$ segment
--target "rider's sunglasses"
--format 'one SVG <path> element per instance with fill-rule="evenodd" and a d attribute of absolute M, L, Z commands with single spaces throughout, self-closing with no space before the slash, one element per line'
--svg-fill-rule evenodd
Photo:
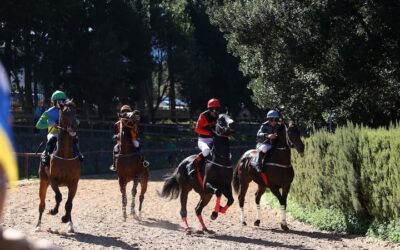
<path fill-rule="evenodd" d="M 269 118 L 269 121 L 272 122 L 277 122 L 280 120 L 276 118 Z"/>

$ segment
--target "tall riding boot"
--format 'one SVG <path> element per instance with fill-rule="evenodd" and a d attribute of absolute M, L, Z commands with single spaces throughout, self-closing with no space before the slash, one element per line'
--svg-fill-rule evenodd
<path fill-rule="evenodd" d="M 78 155 L 80 161 L 83 162 L 84 158 L 83 154 L 80 152 L 79 145 L 78 136 L 76 136 L 73 140 L 73 146 L 74 156 L 75 154 Z"/>
<path fill-rule="evenodd" d="M 204 157 L 201 152 L 200 154 L 198 154 L 194 160 L 188 164 L 187 165 L 186 167 L 188 172 L 188 175 L 194 177 L 195 175 L 195 169 L 204 158 Z"/>
<path fill-rule="evenodd" d="M 57 139 L 57 137 L 53 137 L 48 141 L 47 142 L 46 147 L 44 152 L 42 153 L 41 158 L 41 163 L 46 166 L 48 166 L 49 165 L 50 155 L 54 150 L 56 145 Z"/>
<path fill-rule="evenodd" d="M 263 172 L 262 171 L 263 165 L 263 160 L 265 156 L 266 153 L 265 153 L 260 150 L 258 154 L 257 163 L 256 167 L 255 165 L 255 170 L 259 173 Z"/>
<path fill-rule="evenodd" d="M 118 144 L 114 146 L 113 155 L 113 162 L 109 169 L 112 171 L 116 171 L 115 160 L 116 162 L 116 155 L 119 154 L 119 148 Z"/>

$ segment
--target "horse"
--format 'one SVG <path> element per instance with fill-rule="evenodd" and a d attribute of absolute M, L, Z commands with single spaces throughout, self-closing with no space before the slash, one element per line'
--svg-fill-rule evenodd
<path fill-rule="evenodd" d="M 76 134 L 77 126 L 75 117 L 76 115 L 76 107 L 73 100 L 67 100 L 65 104 L 59 110 L 60 115 L 58 128 L 60 132 L 57 143 L 57 147 L 54 153 L 50 157 L 49 167 L 40 163 L 39 170 L 40 185 L 39 192 L 40 201 L 39 208 L 39 218 L 36 227 L 36 231 L 41 231 L 41 221 L 45 206 L 45 199 L 48 186 L 50 185 L 55 193 L 56 206 L 48 212 L 52 215 L 56 215 L 58 212 L 59 206 L 62 200 L 62 195 L 59 189 L 60 186 L 66 186 L 68 189 L 68 198 L 65 205 L 65 214 L 62 218 L 62 223 L 68 223 L 67 228 L 67 233 L 73 233 L 74 229 L 71 217 L 71 212 L 73 204 L 73 200 L 76 194 L 81 171 L 79 157 L 74 155 L 73 150 L 73 140 Z"/>
<path fill-rule="evenodd" d="M 267 183 L 265 183 L 261 177 L 260 173 L 257 173 L 253 166 L 257 163 L 257 150 L 254 149 L 246 151 L 237 162 L 232 183 L 235 193 L 238 194 L 239 205 L 241 210 L 240 221 L 242 225 L 246 225 L 244 214 L 244 206 L 245 196 L 251 181 L 253 181 L 258 185 L 258 189 L 255 195 L 255 200 L 257 209 L 255 226 L 260 226 L 260 220 L 259 214 L 260 206 L 260 198 L 268 187 L 274 195 L 279 201 L 281 208 L 281 227 L 284 231 L 289 230 L 286 220 L 286 214 L 287 198 L 294 176 L 294 171 L 291 162 L 291 147 L 295 147 L 298 152 L 302 155 L 304 152 L 304 145 L 300 137 L 300 131 L 295 123 L 291 122 L 288 124 L 284 123 L 279 125 L 276 142 L 272 149 L 266 155 L 263 162 L 263 172 L 267 177 Z"/>
<path fill-rule="evenodd" d="M 176 168 L 173 173 L 166 176 L 162 191 L 158 193 L 161 197 L 173 199 L 180 197 L 181 206 L 180 213 L 184 230 L 188 234 L 192 234 L 187 222 L 187 204 L 188 194 L 192 189 L 200 195 L 200 200 L 196 206 L 195 211 L 201 226 L 199 233 L 214 233 L 210 230 L 208 230 L 203 220 L 202 213 L 203 208 L 208 204 L 214 194 L 217 196 L 214 210 L 211 215 L 211 219 L 214 220 L 218 217 L 218 213 L 225 213 L 229 207 L 234 202 L 231 183 L 233 172 L 230 156 L 230 141 L 231 135 L 235 132 L 233 127 L 234 121 L 226 114 L 220 114 L 217 121 L 213 142 L 213 146 L 211 152 L 212 160 L 206 159 L 205 166 L 202 171 L 199 171 L 200 167 L 196 168 L 196 177 L 188 176 L 186 165 L 193 161 L 197 155 L 187 156 Z M 227 204 L 222 207 L 219 202 L 223 194 L 227 199 Z"/>
<path fill-rule="evenodd" d="M 126 208 L 127 204 L 126 187 L 129 182 L 133 181 L 132 193 L 131 210 L 130 214 L 136 219 L 141 219 L 141 212 L 144 199 L 144 195 L 147 189 L 149 175 L 148 168 L 144 167 L 143 157 L 137 148 L 133 146 L 130 130 L 134 129 L 137 133 L 138 129 L 138 121 L 133 116 L 132 118 L 120 117 L 120 120 L 122 128 L 119 136 L 121 140 L 119 155 L 118 153 L 115 157 L 116 171 L 118 176 L 120 191 L 122 195 L 122 215 L 125 222 L 127 218 Z M 141 191 L 139 197 L 139 210 L 136 214 L 135 207 L 135 202 L 139 181 L 141 186 Z"/>

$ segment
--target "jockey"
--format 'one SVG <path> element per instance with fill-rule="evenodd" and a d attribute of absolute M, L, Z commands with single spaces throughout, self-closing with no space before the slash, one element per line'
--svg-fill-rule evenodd
<path fill-rule="evenodd" d="M 117 140 L 117 144 L 114 146 L 113 155 L 113 163 L 110 168 L 111 171 L 116 171 L 115 165 L 116 155 L 118 155 L 120 151 L 121 140 L 120 136 L 121 126 L 121 119 L 114 124 L 114 128 L 115 134 L 113 137 L 114 140 Z M 133 112 L 132 108 L 128 105 L 123 105 L 120 109 L 120 111 L 118 115 L 120 118 L 129 118 L 134 117 L 135 120 L 139 121 L 140 119 L 140 113 L 138 110 L 134 110 Z M 140 145 L 138 140 L 137 139 L 137 131 L 131 127 L 130 132 L 133 146 L 139 151 L 140 149 Z M 143 160 L 143 166 L 148 168 L 149 162 Z"/>
<path fill-rule="evenodd" d="M 60 116 L 59 109 L 64 105 L 67 98 L 65 93 L 61 91 L 57 90 L 52 94 L 51 99 L 53 106 L 44 112 L 41 116 L 39 120 L 36 125 L 36 129 L 48 129 L 47 142 L 45 150 L 41 156 L 41 161 L 44 165 L 48 165 L 50 157 L 50 154 L 54 151 L 58 137 L 59 133 L 58 125 Z M 83 161 L 84 157 L 79 150 L 78 138 L 76 135 L 73 140 L 73 149 L 74 153 L 78 155 L 80 161 Z"/>
<path fill-rule="evenodd" d="M 258 153 L 257 164 L 255 168 L 258 173 L 261 173 L 262 171 L 263 164 L 262 163 L 265 156 L 268 151 L 272 148 L 272 144 L 273 142 L 277 137 L 277 128 L 278 128 L 277 124 L 279 120 L 279 114 L 278 112 L 274 110 L 270 110 L 267 114 L 266 119 L 267 117 L 267 121 L 263 123 L 257 133 L 257 144 L 256 149 L 257 147 Z"/>
<path fill-rule="evenodd" d="M 210 154 L 210 148 L 212 147 L 213 139 L 216 123 L 221 106 L 221 105 L 218 99 L 213 98 L 208 101 L 207 108 L 209 109 L 200 114 L 198 120 L 196 124 L 195 131 L 198 135 L 198 146 L 201 151 L 196 157 L 193 162 L 189 163 L 186 167 L 189 175 L 194 177 L 195 168 L 202 165 L 203 160 Z"/>

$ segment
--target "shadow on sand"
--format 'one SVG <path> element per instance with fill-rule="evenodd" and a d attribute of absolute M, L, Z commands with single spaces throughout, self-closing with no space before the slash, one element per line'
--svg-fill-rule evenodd
<path fill-rule="evenodd" d="M 111 237 L 98 235 L 94 235 L 85 233 L 78 233 L 80 232 L 66 236 L 67 235 L 61 235 L 62 238 L 68 239 L 73 238 L 80 242 L 84 242 L 86 243 L 98 245 L 104 247 L 115 247 L 125 249 L 139 249 L 138 245 L 136 244 L 131 245 L 121 240 L 116 237 Z"/>

